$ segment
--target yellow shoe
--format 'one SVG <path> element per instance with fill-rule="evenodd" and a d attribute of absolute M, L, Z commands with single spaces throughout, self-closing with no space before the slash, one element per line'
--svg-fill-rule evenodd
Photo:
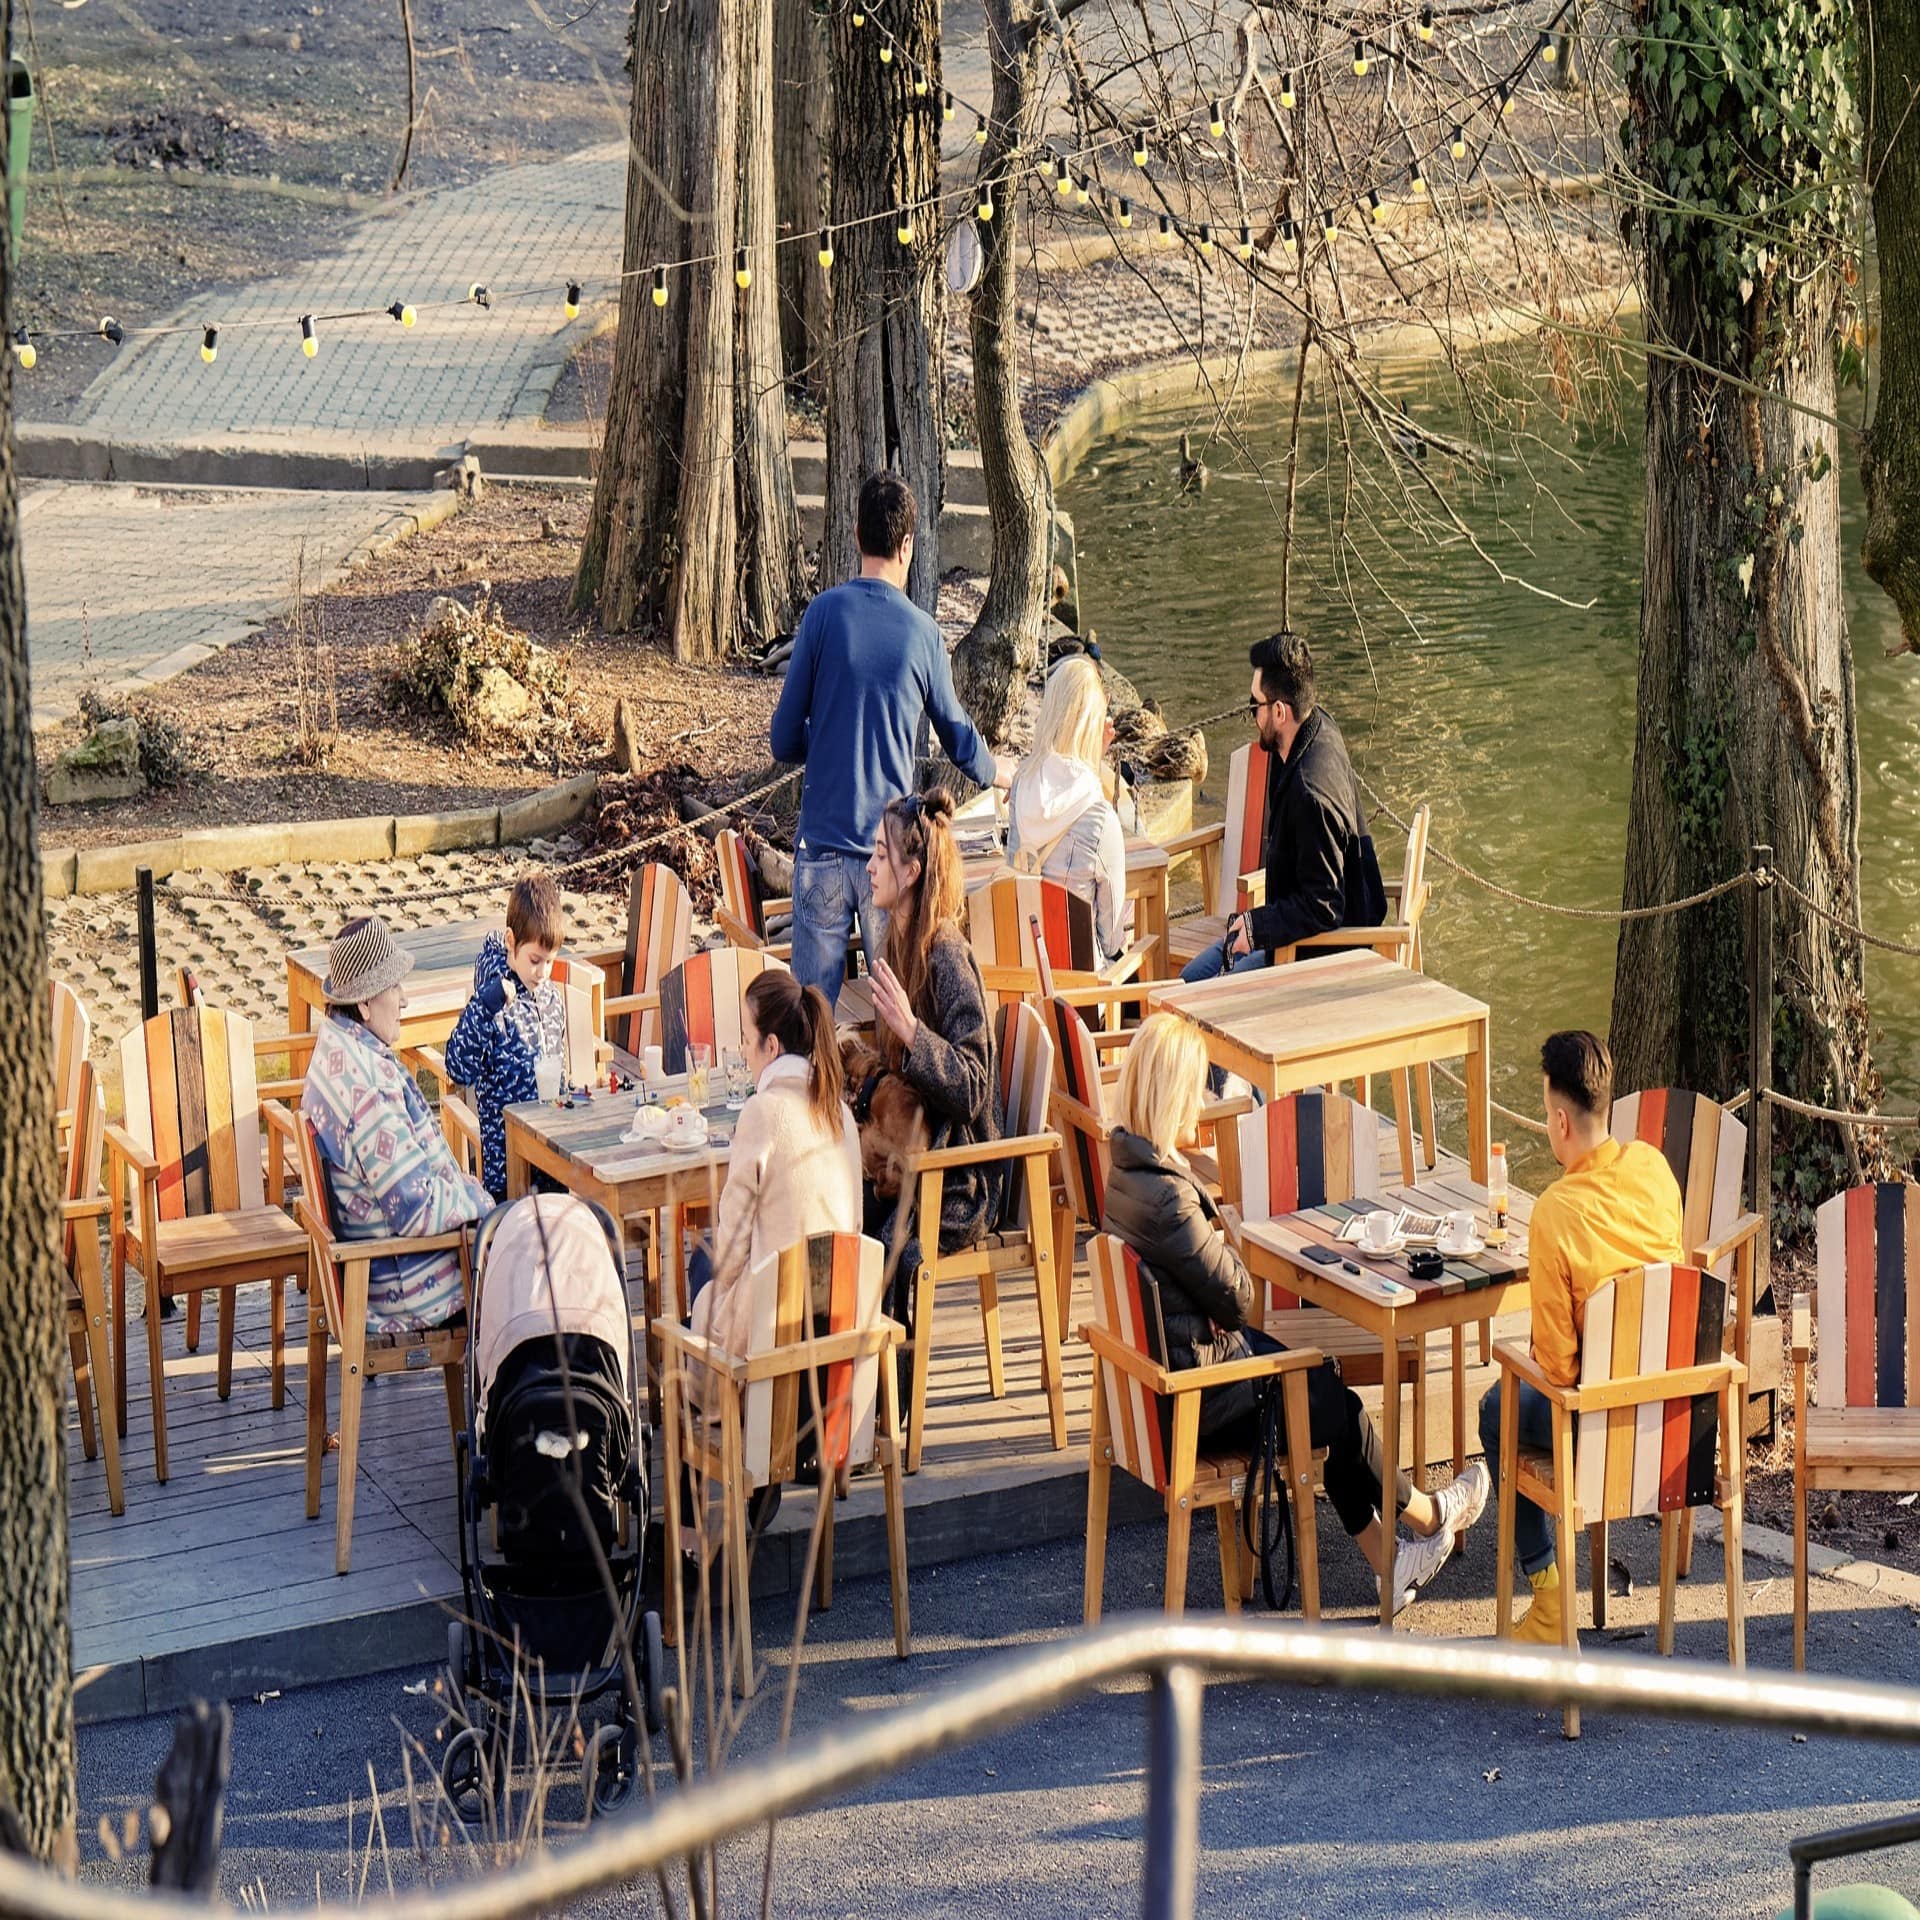
<path fill-rule="evenodd" d="M 1557 1646 L 1562 1644 L 1562 1590 L 1557 1561 L 1540 1572 L 1527 1576 L 1533 1592 L 1533 1601 L 1528 1611 L 1515 1628 L 1512 1637 L 1518 1642 Z"/>

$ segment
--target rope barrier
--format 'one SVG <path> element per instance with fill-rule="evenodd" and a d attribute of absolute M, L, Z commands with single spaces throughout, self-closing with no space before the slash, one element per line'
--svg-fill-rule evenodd
<path fill-rule="evenodd" d="M 1878 949 L 1911 958 L 1920 958 L 1920 945 L 1905 943 L 1874 934 L 1844 918 L 1814 899 L 1789 879 L 1775 870 L 1769 877 L 1810 912 L 1837 930 Z"/>
<path fill-rule="evenodd" d="M 1920 1114 L 1869 1114 L 1839 1110 L 1813 1105 L 1769 1089 L 1765 1097 L 1770 1103 L 1809 1118 L 1836 1124 L 1864 1127 L 1920 1128 Z"/>
<path fill-rule="evenodd" d="M 1546 1125 L 1491 1099 L 1489 1105 L 1492 1112 L 1530 1132 L 1543 1137 L 1547 1135 Z M 1441 1063 L 1433 1062 L 1434 1071 L 1463 1094 L 1467 1093 L 1466 1083 Z"/>

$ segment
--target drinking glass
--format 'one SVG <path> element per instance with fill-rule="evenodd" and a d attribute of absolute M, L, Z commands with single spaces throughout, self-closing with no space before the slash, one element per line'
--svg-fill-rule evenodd
<path fill-rule="evenodd" d="M 705 1043 L 696 1043 L 689 1046 L 688 1101 L 695 1109 L 705 1109 L 709 1096 L 709 1079 L 712 1062 L 712 1047 Z"/>
<path fill-rule="evenodd" d="M 723 1056 L 727 1087 L 727 1104 L 731 1110 L 743 1108 L 754 1090 L 744 1055 L 739 1050 L 728 1049 Z"/>
<path fill-rule="evenodd" d="M 561 1063 L 557 1057 L 542 1055 L 536 1059 L 535 1066 L 537 1093 L 539 1100 L 544 1104 L 549 1104 L 556 1100 L 561 1089 L 562 1073 Z"/>

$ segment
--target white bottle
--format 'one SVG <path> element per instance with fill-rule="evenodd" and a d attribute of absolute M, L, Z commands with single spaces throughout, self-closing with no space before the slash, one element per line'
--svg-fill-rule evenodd
<path fill-rule="evenodd" d="M 1488 1226 L 1487 1240 L 1490 1247 L 1498 1248 L 1505 1245 L 1508 1237 L 1509 1191 L 1507 1152 L 1505 1144 L 1496 1142 L 1490 1147 L 1488 1181 Z"/>

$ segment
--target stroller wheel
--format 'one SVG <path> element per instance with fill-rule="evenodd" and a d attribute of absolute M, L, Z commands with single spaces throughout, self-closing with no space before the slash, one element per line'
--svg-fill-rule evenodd
<path fill-rule="evenodd" d="M 477 1728 L 464 1727 L 449 1739 L 441 1766 L 442 1785 L 457 1816 L 469 1827 L 483 1821 L 494 1799 L 495 1783 L 490 1745 Z"/>
<path fill-rule="evenodd" d="M 642 1712 L 646 1733 L 657 1735 L 664 1725 L 664 1695 L 666 1664 L 660 1617 L 656 1611 L 648 1610 L 643 1613 L 641 1623 L 641 1660 Z"/>
<path fill-rule="evenodd" d="M 609 1723 L 596 1728 L 584 1760 L 584 1791 L 589 1817 L 611 1815 L 626 1802 L 634 1782 L 634 1739 L 625 1723 Z"/>
<path fill-rule="evenodd" d="M 469 1663 L 470 1637 L 465 1621 L 452 1618 L 447 1625 L 447 1661 L 450 1678 L 457 1697 L 470 1683 L 471 1671 Z"/>

